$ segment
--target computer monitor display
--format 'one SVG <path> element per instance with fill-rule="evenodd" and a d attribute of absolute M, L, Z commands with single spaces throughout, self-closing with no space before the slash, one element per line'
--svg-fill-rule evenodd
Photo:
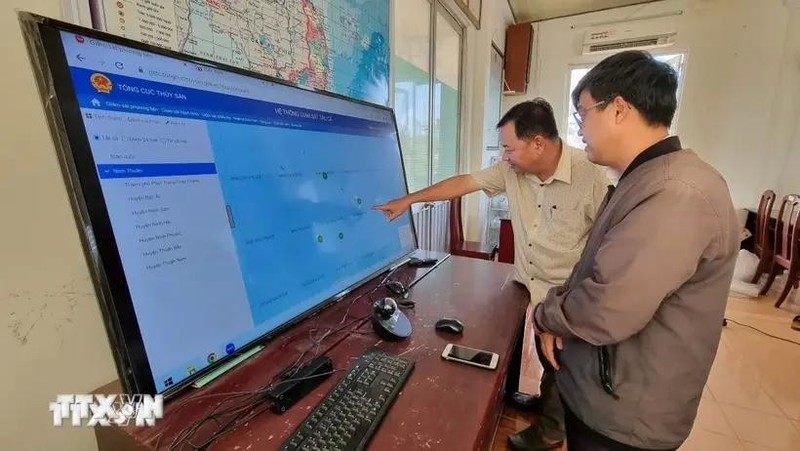
<path fill-rule="evenodd" d="M 141 393 L 171 393 L 235 353 L 327 303 L 407 257 L 417 246 L 410 214 L 391 222 L 370 207 L 407 193 L 396 126 L 392 109 L 290 86 L 279 81 L 31 15 L 21 16 L 44 96 L 54 95 L 54 102 L 46 102 L 73 194 L 77 215 L 84 230 L 105 318 L 121 377 L 129 390 Z"/>

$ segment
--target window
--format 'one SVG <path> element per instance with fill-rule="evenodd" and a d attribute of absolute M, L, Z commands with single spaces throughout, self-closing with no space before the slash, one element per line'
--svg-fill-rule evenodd
<path fill-rule="evenodd" d="M 486 105 L 484 120 L 484 168 L 499 163 L 501 152 L 499 148 L 499 132 L 496 126 L 501 118 L 502 104 L 504 56 L 493 44 L 491 50 L 491 66 L 489 72 L 489 84 L 487 88 Z M 498 244 L 500 223 L 501 218 L 509 218 L 507 197 L 504 193 L 487 199 L 485 196 L 481 196 L 481 209 L 486 212 L 485 232 L 484 237 L 485 243 L 494 246 Z"/>
<path fill-rule="evenodd" d="M 573 116 L 575 109 L 572 103 L 571 94 L 579 82 L 591 69 L 593 65 L 587 66 L 573 66 L 570 70 L 570 83 L 567 95 L 568 112 L 567 119 L 567 129 L 566 140 L 568 145 L 578 148 L 583 149 L 584 145 L 581 138 L 578 133 L 578 126 Z M 685 67 L 685 54 L 681 53 L 672 54 L 654 55 L 657 60 L 665 62 L 674 68 L 678 74 L 679 80 L 678 90 L 680 94 L 680 91 L 683 79 L 683 74 Z M 674 135 L 676 131 L 676 121 L 673 121 L 673 125 L 671 131 Z"/>
<path fill-rule="evenodd" d="M 493 43 L 490 51 L 490 55 L 491 66 L 489 72 L 489 80 L 486 93 L 486 109 L 484 115 L 484 142 L 485 150 L 495 153 L 499 147 L 499 132 L 496 126 L 501 118 L 502 106 L 503 80 L 504 55 Z"/>
<path fill-rule="evenodd" d="M 453 18 L 442 8 L 438 8 L 436 14 L 435 40 L 434 99 L 434 127 L 432 163 L 432 183 L 438 182 L 456 174 L 458 167 L 457 160 L 458 152 L 461 64 L 461 30 Z"/>
<path fill-rule="evenodd" d="M 394 62 L 394 107 L 397 118 L 409 190 L 415 191 L 456 174 L 458 169 L 461 96 L 463 28 L 438 1 L 423 0 L 393 1 L 395 55 Z"/>

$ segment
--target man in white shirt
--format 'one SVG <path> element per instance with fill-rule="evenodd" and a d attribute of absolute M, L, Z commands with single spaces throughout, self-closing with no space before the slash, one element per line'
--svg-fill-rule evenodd
<path fill-rule="evenodd" d="M 539 98 L 513 106 L 498 123 L 503 149 L 503 162 L 467 175 L 458 175 L 406 196 L 375 207 L 391 220 L 403 214 L 413 203 L 452 199 L 480 190 L 491 196 L 503 193 L 507 194 L 514 237 L 515 254 L 514 279 L 528 288 L 532 306 L 539 303 L 551 287 L 563 284 L 579 259 L 599 206 L 605 196 L 609 182 L 603 169 L 588 161 L 583 151 L 567 146 L 559 137 L 553 110 L 549 103 Z M 522 356 L 523 360 L 540 360 L 545 368 L 541 386 L 542 417 L 536 425 L 510 437 L 509 442 L 514 450 L 545 450 L 560 446 L 564 439 L 564 423 L 563 410 L 554 380 L 553 370 L 546 361 L 532 355 Z M 525 340 L 533 340 L 533 334 L 526 321 Z"/>

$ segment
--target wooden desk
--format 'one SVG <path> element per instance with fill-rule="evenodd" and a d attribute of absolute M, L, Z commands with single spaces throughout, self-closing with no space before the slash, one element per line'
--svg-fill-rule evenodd
<path fill-rule="evenodd" d="M 401 342 L 382 342 L 374 333 L 367 319 L 360 321 L 340 336 L 329 338 L 322 347 L 338 369 L 347 370 L 364 351 L 373 346 L 402 355 L 415 361 L 415 369 L 370 443 L 370 449 L 382 450 L 437 449 L 488 449 L 500 414 L 502 395 L 510 355 L 518 338 L 528 299 L 526 289 L 512 281 L 512 265 L 452 256 L 427 274 L 413 287 L 411 297 L 417 304 L 414 310 L 406 310 L 414 328 L 412 338 Z M 374 286 L 374 281 L 332 307 L 279 336 L 261 352 L 205 388 L 189 392 L 165 405 L 164 418 L 153 427 L 96 427 L 95 432 L 100 450 L 166 450 L 177 434 L 218 406 L 225 393 L 252 391 L 264 386 L 277 374 L 295 360 L 309 344 L 308 335 L 315 327 L 320 330 L 340 324 L 346 310 L 350 308 L 349 316 L 356 318 L 370 312 L 371 301 L 366 296 L 354 302 L 355 297 Z M 264 412 L 213 443 L 209 450 L 276 450 L 311 410 L 346 372 L 340 370 L 283 415 Z M 442 360 L 440 356 L 445 344 L 450 341 L 497 352 L 500 356 L 498 370 L 490 371 Z M 442 316 L 455 316 L 465 324 L 464 335 L 458 336 L 437 333 L 432 325 Z M 421 269 L 405 268 L 394 275 L 401 281 L 425 270 Z M 195 437 L 198 444 L 216 430 L 212 423 Z M 113 383 L 99 389 L 98 393 L 119 393 L 119 385 Z"/>

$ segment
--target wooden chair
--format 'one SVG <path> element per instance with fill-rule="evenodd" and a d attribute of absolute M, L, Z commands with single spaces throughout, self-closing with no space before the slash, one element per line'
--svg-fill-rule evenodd
<path fill-rule="evenodd" d="M 790 193 L 783 198 L 775 230 L 774 249 L 774 254 L 768 278 L 760 293 L 762 295 L 766 294 L 770 288 L 776 276 L 784 269 L 788 270 L 785 286 L 774 307 L 780 307 L 793 287 L 797 288 L 800 283 L 799 277 L 800 263 L 799 247 L 800 231 L 800 196 Z"/>
<path fill-rule="evenodd" d="M 759 258 L 759 262 L 755 274 L 751 281 L 754 284 L 758 282 L 764 272 L 768 270 L 772 262 L 774 250 L 773 243 L 771 242 L 770 225 L 771 214 L 774 202 L 776 196 L 774 191 L 770 190 L 766 190 L 762 194 L 759 204 L 756 219 L 754 238 L 754 252 Z"/>
<path fill-rule="evenodd" d="M 481 259 L 490 260 L 494 260 L 498 248 L 476 241 L 465 241 L 463 231 L 461 205 L 461 197 L 450 199 L 449 220 L 449 230 L 450 234 L 449 239 L 449 248 L 450 254 L 455 255 Z"/>
<path fill-rule="evenodd" d="M 514 240 L 512 223 L 510 219 L 501 219 L 499 232 L 498 245 L 497 261 L 504 263 L 514 263 Z"/>

